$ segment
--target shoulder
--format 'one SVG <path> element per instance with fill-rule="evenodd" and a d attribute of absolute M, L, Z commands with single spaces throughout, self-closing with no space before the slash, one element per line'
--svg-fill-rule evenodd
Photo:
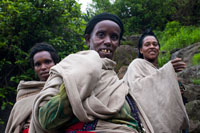
<path fill-rule="evenodd" d="M 135 59 L 131 62 L 129 66 L 136 66 L 146 64 L 146 60 L 138 58 Z"/>

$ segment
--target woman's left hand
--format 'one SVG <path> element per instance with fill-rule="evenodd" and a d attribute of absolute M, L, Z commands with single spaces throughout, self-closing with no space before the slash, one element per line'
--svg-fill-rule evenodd
<path fill-rule="evenodd" d="M 176 59 L 171 60 L 171 62 L 174 68 L 175 72 L 179 72 L 183 70 L 185 67 L 186 69 L 186 63 L 181 60 L 183 59 L 179 58 L 174 58 Z"/>

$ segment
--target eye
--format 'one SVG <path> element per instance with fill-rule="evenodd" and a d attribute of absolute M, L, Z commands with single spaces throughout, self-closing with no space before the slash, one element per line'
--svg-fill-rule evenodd
<path fill-rule="evenodd" d="M 52 63 L 52 60 L 45 60 L 44 62 L 45 64 L 49 64 Z"/>
<path fill-rule="evenodd" d="M 111 39 L 115 41 L 119 39 L 119 36 L 116 34 L 112 34 Z"/>
<path fill-rule="evenodd" d="M 33 64 L 35 65 L 33 66 L 37 67 L 40 67 L 41 63 L 37 62 Z"/>
<path fill-rule="evenodd" d="M 150 44 L 151 43 L 147 42 L 143 45 L 146 46 L 148 47 Z"/>
<path fill-rule="evenodd" d="M 158 43 L 157 42 L 153 42 L 154 47 L 155 46 L 158 46 Z"/>
<path fill-rule="evenodd" d="M 97 37 L 102 38 L 105 36 L 104 32 L 98 32 L 97 35 Z"/>

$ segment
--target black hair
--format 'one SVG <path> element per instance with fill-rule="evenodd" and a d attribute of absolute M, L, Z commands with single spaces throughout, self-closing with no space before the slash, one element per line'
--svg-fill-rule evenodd
<path fill-rule="evenodd" d="M 160 48 L 160 44 L 159 41 L 156 36 L 152 30 L 152 28 L 149 28 L 146 30 L 145 31 L 140 37 L 138 43 L 138 58 L 142 58 L 143 60 L 144 56 L 143 58 L 143 54 L 140 53 L 140 48 L 142 48 L 144 38 L 147 36 L 154 36 L 156 39 L 158 43 L 158 44 Z"/>
<path fill-rule="evenodd" d="M 121 30 L 120 35 L 120 39 L 121 41 L 124 31 L 123 23 L 121 21 L 119 17 L 113 14 L 107 13 L 102 13 L 100 14 L 99 14 L 93 17 L 88 23 L 85 30 L 84 35 L 88 34 L 92 34 L 91 33 L 93 30 L 96 24 L 101 21 L 105 20 L 109 20 L 113 21 L 118 24 Z"/>
<path fill-rule="evenodd" d="M 42 43 L 37 43 L 32 47 L 29 55 L 29 60 L 32 68 L 33 66 L 34 68 L 34 62 L 33 58 L 35 54 L 42 51 L 46 51 L 50 53 L 51 57 L 53 60 L 55 64 L 59 62 L 60 60 L 60 59 L 56 51 L 53 46 L 45 42 L 40 42 Z"/>

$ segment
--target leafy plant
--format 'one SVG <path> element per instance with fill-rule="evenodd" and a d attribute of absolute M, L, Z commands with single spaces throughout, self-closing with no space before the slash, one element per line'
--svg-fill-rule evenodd
<path fill-rule="evenodd" d="M 192 82 L 196 85 L 200 85 L 200 79 L 192 79 Z"/>
<path fill-rule="evenodd" d="M 0 3 L 0 69 L 0 91 L 1 111 L 5 109 L 7 105 L 8 106 L 12 105 L 12 102 L 15 102 L 16 87 L 20 80 L 36 80 L 33 69 L 29 66 L 29 51 L 32 46 L 36 43 L 45 42 L 49 43 L 55 47 L 59 54 L 62 58 L 71 53 L 76 52 L 83 49 L 84 45 L 83 40 L 83 31 L 85 27 L 85 22 L 81 15 L 80 6 L 75 0 L 14 0 L 1 0 Z"/>
<path fill-rule="evenodd" d="M 195 54 L 192 59 L 193 66 L 194 65 L 199 65 L 200 63 L 200 53 L 196 54 Z"/>
<path fill-rule="evenodd" d="M 159 62 L 160 66 L 161 66 L 167 62 L 168 61 L 169 61 L 171 56 L 170 53 L 173 50 L 180 49 L 185 47 L 189 45 L 200 41 L 200 37 L 199 39 L 200 33 L 200 27 L 192 26 L 181 26 L 180 23 L 173 21 L 174 22 L 169 22 L 166 26 L 165 30 L 163 32 L 157 31 L 156 34 L 158 34 L 158 38 L 161 45 L 160 51 L 165 51 L 165 55 L 161 55 L 159 58 Z"/>

